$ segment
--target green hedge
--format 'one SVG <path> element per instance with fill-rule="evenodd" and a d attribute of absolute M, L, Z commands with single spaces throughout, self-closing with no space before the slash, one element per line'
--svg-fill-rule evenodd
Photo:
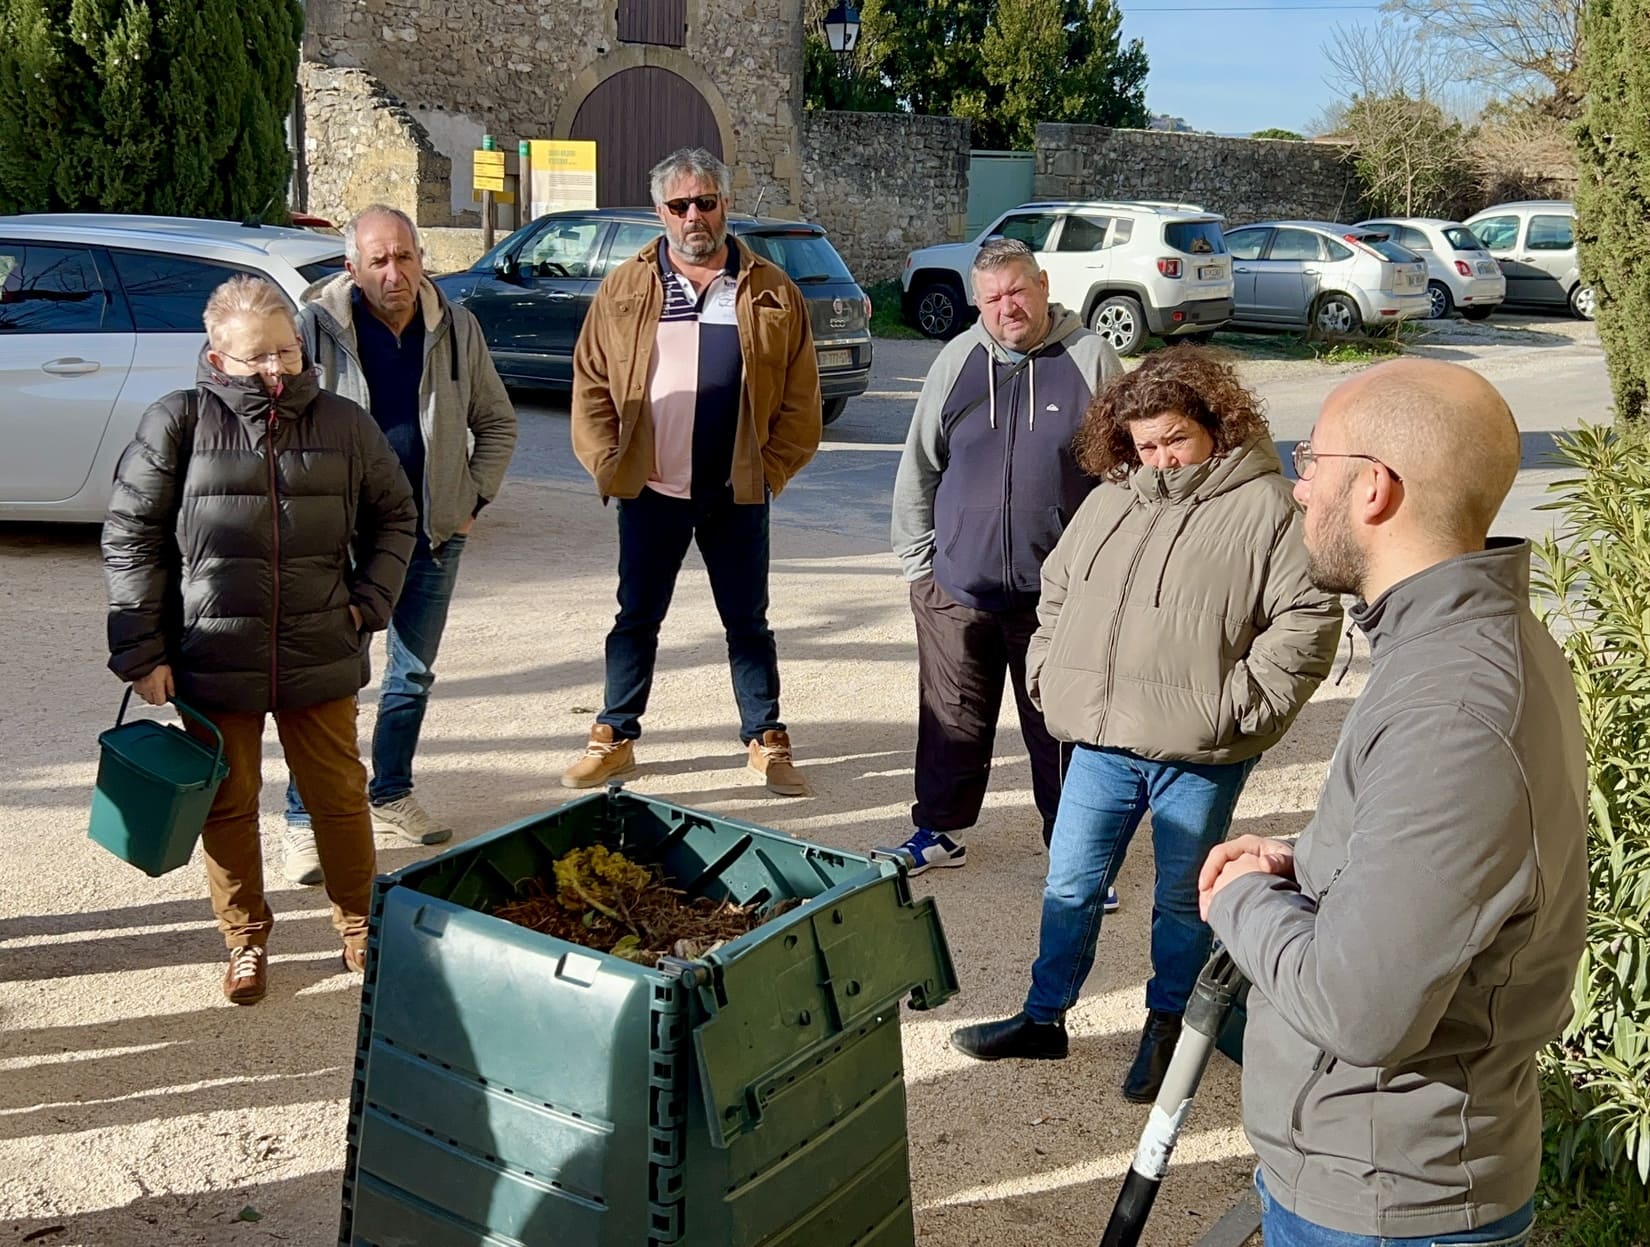
<path fill-rule="evenodd" d="M 1587 948 L 1574 985 L 1575 1019 L 1544 1062 L 1544 1090 L 1548 1110 L 1549 1176 L 1560 1184 L 1632 1173 L 1640 1185 L 1650 1183 L 1650 856 L 1650 467 L 1644 435 L 1591 426 L 1559 441 L 1558 455 L 1581 474 L 1553 486 L 1563 496 L 1549 507 L 1563 515 L 1558 533 L 1537 546 L 1533 587 L 1544 618 L 1565 649 L 1578 687 L 1589 756 L 1589 847 L 1591 896 Z"/>

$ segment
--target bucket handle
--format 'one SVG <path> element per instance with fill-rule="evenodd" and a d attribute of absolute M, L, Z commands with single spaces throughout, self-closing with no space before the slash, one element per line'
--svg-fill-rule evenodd
<path fill-rule="evenodd" d="M 174 696 L 168 700 L 181 714 L 191 717 L 209 730 L 216 741 L 216 751 L 211 773 L 216 774 L 223 761 L 224 743 L 221 731 L 206 716 L 184 703 Z M 124 720 L 135 686 L 129 683 L 126 688 L 115 725 L 118 729 Z"/>

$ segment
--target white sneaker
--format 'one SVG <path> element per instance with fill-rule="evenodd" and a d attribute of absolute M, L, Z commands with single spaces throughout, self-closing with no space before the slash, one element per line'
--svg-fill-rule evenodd
<path fill-rule="evenodd" d="M 314 833 L 311 827 L 287 825 L 284 832 L 284 842 L 285 848 L 283 873 L 290 882 L 309 886 L 320 885 L 323 881 L 323 872 L 315 845 Z"/>
<path fill-rule="evenodd" d="M 413 795 L 409 794 L 394 801 L 381 805 L 371 805 L 371 811 L 375 829 L 381 831 L 390 831 L 413 844 L 430 845 L 442 843 L 450 839 L 453 833 L 452 829 L 439 823 L 429 815 Z"/>

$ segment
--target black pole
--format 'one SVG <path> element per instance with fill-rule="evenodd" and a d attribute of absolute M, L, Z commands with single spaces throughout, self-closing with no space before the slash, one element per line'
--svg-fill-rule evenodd
<path fill-rule="evenodd" d="M 1182 1032 L 1131 1165 L 1101 1240 L 1100 1247 L 1137 1247 L 1195 1094 L 1221 1032 L 1247 983 L 1226 950 L 1218 945 L 1199 976 L 1185 1014 Z"/>

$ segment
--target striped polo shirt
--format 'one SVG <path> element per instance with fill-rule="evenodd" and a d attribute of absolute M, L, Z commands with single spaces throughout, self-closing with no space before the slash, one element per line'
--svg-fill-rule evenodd
<path fill-rule="evenodd" d="M 649 400 L 654 431 L 655 471 L 647 486 L 666 496 L 681 498 L 708 495 L 729 484 L 742 387 L 743 362 L 735 308 L 735 292 L 741 257 L 736 244 L 729 237 L 727 268 L 700 292 L 670 264 L 668 242 L 658 246 L 658 263 L 665 297 L 649 369 Z"/>

